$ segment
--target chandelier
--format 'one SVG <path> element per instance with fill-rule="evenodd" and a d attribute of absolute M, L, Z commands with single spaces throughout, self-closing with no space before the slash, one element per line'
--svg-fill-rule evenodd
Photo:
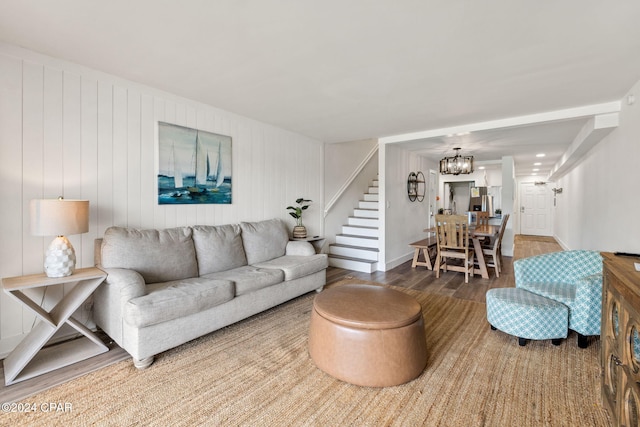
<path fill-rule="evenodd" d="M 462 156 L 458 153 L 461 148 L 454 148 L 454 151 L 456 151 L 456 155 L 452 157 L 446 157 L 440 160 L 440 174 L 451 174 L 455 175 L 464 174 L 469 174 L 474 172 L 473 161 L 473 156 Z"/>

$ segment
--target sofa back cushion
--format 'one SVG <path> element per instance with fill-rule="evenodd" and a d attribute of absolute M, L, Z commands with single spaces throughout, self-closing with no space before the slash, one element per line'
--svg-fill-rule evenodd
<path fill-rule="evenodd" d="M 191 227 L 182 227 L 163 230 L 142 230 L 119 227 L 111 227 L 106 230 L 102 244 L 102 267 L 107 268 L 122 268 L 134 270 L 142 275 L 146 283 L 153 283 L 184 279 L 198 276 L 198 269 Z"/>
<path fill-rule="evenodd" d="M 514 272 L 516 285 L 523 283 L 558 283 L 573 284 L 578 279 L 595 274 L 602 274 L 602 257 L 598 251 L 588 250 L 567 250 L 539 255 L 514 261 Z"/>
<path fill-rule="evenodd" d="M 258 222 L 242 222 L 240 225 L 242 232 L 242 238 L 245 252 L 248 264 L 253 264 L 270 260 L 285 255 L 286 246 L 289 239 L 288 231 L 284 223 L 279 219 L 272 219 Z"/>
<path fill-rule="evenodd" d="M 247 259 L 243 247 L 240 226 L 236 224 L 231 225 L 213 226 L 193 226 L 193 239 L 197 257 L 199 276 L 228 270 L 247 265 Z"/>

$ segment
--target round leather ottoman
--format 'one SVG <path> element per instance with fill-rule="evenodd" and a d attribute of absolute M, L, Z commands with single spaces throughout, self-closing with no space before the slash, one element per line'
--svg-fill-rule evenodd
<path fill-rule="evenodd" d="M 315 297 L 310 325 L 309 340 L 309 353 L 316 366 L 333 377 L 359 386 L 382 387 L 403 384 L 419 376 L 425 368 L 427 359 L 424 323 L 420 304 L 415 299 L 404 293 L 380 286 L 349 284 L 323 291 Z"/>

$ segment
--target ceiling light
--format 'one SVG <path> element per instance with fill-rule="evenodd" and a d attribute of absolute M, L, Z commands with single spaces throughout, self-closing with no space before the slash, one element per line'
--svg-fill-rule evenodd
<path fill-rule="evenodd" d="M 545 154 L 543 153 L 538 153 L 540 154 L 536 154 L 536 157 L 545 157 Z"/>
<path fill-rule="evenodd" d="M 473 156 L 462 156 L 458 153 L 461 148 L 453 148 L 456 152 L 455 156 L 451 157 L 444 157 L 440 162 L 440 174 L 451 174 L 455 175 L 464 174 L 469 174 L 474 171 L 473 162 Z"/>
<path fill-rule="evenodd" d="M 484 170 L 485 168 L 485 166 L 481 166 L 477 168 L 480 170 Z"/>
<path fill-rule="evenodd" d="M 541 162 L 536 162 L 532 165 L 536 166 L 540 166 L 541 164 Z"/>
<path fill-rule="evenodd" d="M 533 171 L 536 172 L 540 170 L 538 168 L 534 168 Z"/>

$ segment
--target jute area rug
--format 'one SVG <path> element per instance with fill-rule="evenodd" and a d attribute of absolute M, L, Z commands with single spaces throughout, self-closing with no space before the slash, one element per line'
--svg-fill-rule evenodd
<path fill-rule="evenodd" d="M 288 425 L 355 426 L 609 426 L 609 421 L 600 400 L 599 342 L 592 342 L 588 349 L 578 349 L 574 336 L 557 347 L 546 341 L 534 341 L 521 348 L 516 339 L 498 331 L 491 331 L 486 321 L 485 304 L 397 288 L 415 297 L 423 306 L 429 363 L 420 377 L 404 385 L 386 388 L 359 387 L 336 380 L 315 367 L 307 352 L 307 335 L 314 293 L 308 294 L 268 311 L 159 355 L 150 369 L 139 371 L 127 360 L 26 399 L 23 403 L 39 405 L 49 402 L 67 405 L 67 410 L 56 412 L 5 413 L 0 418 L 2 425 L 103 425 L 126 426 L 152 425 L 175 426 L 211 425 L 274 426 Z"/>

